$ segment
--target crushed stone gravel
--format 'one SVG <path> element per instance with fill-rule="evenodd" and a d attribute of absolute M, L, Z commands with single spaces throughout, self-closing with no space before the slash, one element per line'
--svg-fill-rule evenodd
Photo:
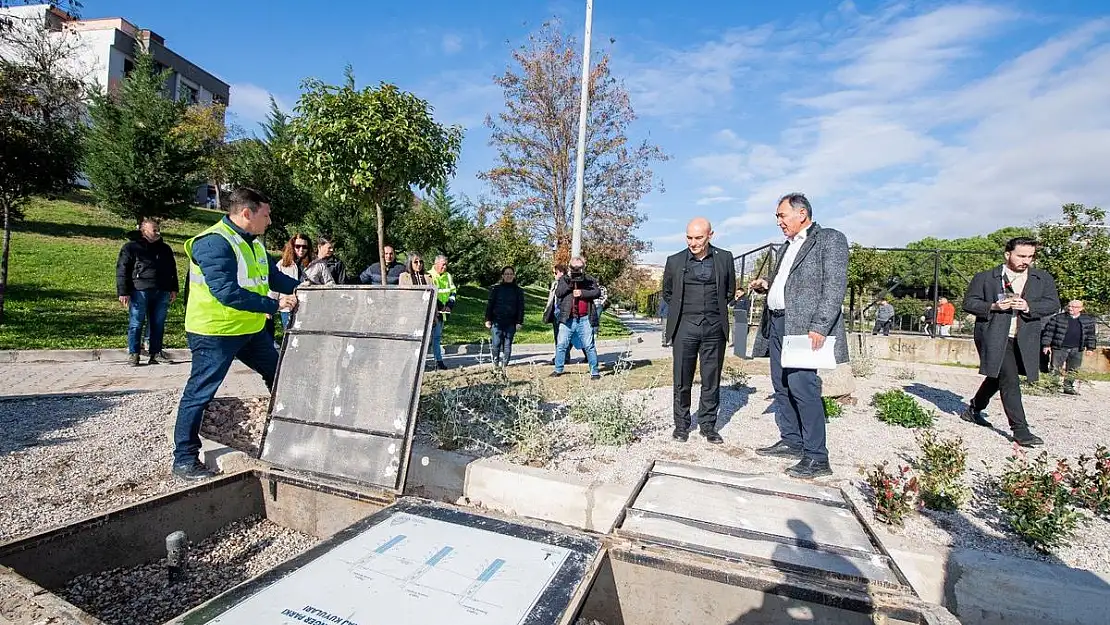
<path fill-rule="evenodd" d="M 303 552 L 318 542 L 316 538 L 253 516 L 229 524 L 197 543 L 188 545 L 188 564 L 184 579 L 173 585 L 169 585 L 166 559 L 161 559 L 135 567 L 114 569 L 75 578 L 58 592 L 63 598 L 110 625 L 154 625 L 165 622 L 245 581 L 254 577 Z"/>
<path fill-rule="evenodd" d="M 140 394 L 0 400 L 0 541 L 43 531 L 184 486 L 170 474 L 172 447 L 167 430 L 175 416 L 179 392 L 167 391 Z"/>

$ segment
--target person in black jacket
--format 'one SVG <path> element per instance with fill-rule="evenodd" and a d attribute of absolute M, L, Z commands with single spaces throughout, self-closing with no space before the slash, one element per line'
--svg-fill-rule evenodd
<path fill-rule="evenodd" d="M 551 377 L 558 377 L 564 374 L 564 368 L 570 345 L 575 344 L 586 352 L 592 380 L 599 380 L 601 376 L 598 368 L 596 350 L 593 338 L 592 318 L 596 313 L 594 302 L 600 295 L 600 289 L 595 278 L 586 273 L 586 260 L 582 257 L 575 257 L 570 262 L 567 273 L 558 280 L 554 294 L 558 314 L 557 319 L 560 325 L 554 367 Z"/>
<path fill-rule="evenodd" d="M 515 283 L 515 267 L 507 266 L 502 269 L 502 282 L 491 288 L 485 314 L 485 325 L 491 332 L 491 345 L 495 367 L 507 366 L 511 358 L 512 346 L 516 331 L 522 328 L 524 320 L 524 292 L 519 285 Z"/>
<path fill-rule="evenodd" d="M 176 299 L 179 289 L 179 281 L 173 251 L 161 238 L 158 221 L 144 218 L 138 231 L 131 233 L 131 240 L 122 247 L 117 262 L 117 293 L 120 303 L 129 309 L 128 342 L 129 359 L 131 366 L 139 366 L 144 323 L 149 322 L 149 364 L 172 361 L 163 350 L 165 324 L 170 303 Z"/>
<path fill-rule="evenodd" d="M 1092 356 L 1097 344 L 1095 319 L 1083 312 L 1084 304 L 1079 300 L 1073 300 L 1068 303 L 1066 310 L 1051 317 L 1047 321 L 1041 335 L 1041 344 L 1046 355 L 1051 355 L 1053 367 L 1057 374 L 1063 376 L 1065 394 L 1078 395 L 1075 387 L 1075 373 L 1080 369 L 1085 352 Z"/>

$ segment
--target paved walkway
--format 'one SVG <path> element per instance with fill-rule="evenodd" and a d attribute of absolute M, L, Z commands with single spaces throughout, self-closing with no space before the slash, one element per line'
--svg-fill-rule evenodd
<path fill-rule="evenodd" d="M 125 362 L 94 361 L 0 363 L 0 399 L 36 395 L 86 394 L 165 390 L 181 390 L 189 377 L 190 362 L 132 367 Z M 599 360 L 612 363 L 627 351 L 636 359 L 655 359 L 670 356 L 670 350 L 661 348 L 661 333 L 658 325 L 650 320 L 621 315 L 621 319 L 634 334 L 629 338 L 600 341 Z M 254 396 L 266 394 L 265 386 L 259 376 L 237 361 L 218 392 L 218 396 Z M 550 362 L 553 350 L 551 345 L 514 345 L 513 364 Z M 489 361 L 488 351 L 485 356 L 474 354 L 448 354 L 444 360 L 451 367 L 470 366 Z M 579 359 L 582 353 L 575 349 L 571 358 Z"/>

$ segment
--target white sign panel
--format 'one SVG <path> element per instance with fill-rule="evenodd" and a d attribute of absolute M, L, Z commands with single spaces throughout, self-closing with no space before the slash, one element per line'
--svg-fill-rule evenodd
<path fill-rule="evenodd" d="M 478 625 L 521 625 L 570 553 L 567 549 L 493 532 L 398 512 L 238 604 L 209 623 L 224 625 L 400 625 L 423 624 Z"/>

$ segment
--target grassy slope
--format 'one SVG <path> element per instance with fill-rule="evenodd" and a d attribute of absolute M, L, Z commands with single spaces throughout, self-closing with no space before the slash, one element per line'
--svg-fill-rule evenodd
<path fill-rule="evenodd" d="M 117 300 L 115 289 L 115 266 L 119 251 L 133 227 L 126 222 L 93 205 L 89 194 L 76 194 L 65 200 L 48 201 L 39 200 L 29 206 L 25 220 L 18 223 L 13 234 L 8 289 L 5 306 L 5 323 L 0 328 L 0 349 L 126 348 L 127 313 Z M 175 251 L 180 277 L 184 279 L 185 262 L 182 244 L 187 239 L 217 220 L 221 213 L 203 209 L 194 209 L 187 220 L 166 220 L 161 227 L 163 237 Z M 184 347 L 184 310 L 179 300 L 171 306 L 167 323 L 166 342 L 168 347 Z"/>
<path fill-rule="evenodd" d="M 0 349 L 59 349 L 126 348 L 127 311 L 118 303 L 115 291 L 115 266 L 120 248 L 127 240 L 126 235 L 132 228 L 128 223 L 93 205 L 89 194 L 76 194 L 64 200 L 34 202 L 13 233 L 8 290 L 5 305 L 5 323 L 0 326 Z M 460 289 L 460 300 L 455 313 L 445 328 L 444 343 L 476 342 L 489 337 L 483 323 L 487 289 L 469 286 Z M 222 213 L 195 208 L 187 220 L 163 222 L 162 235 L 175 251 L 181 281 L 185 279 L 184 241 L 217 220 Z M 526 326 L 517 336 L 516 343 L 551 341 L 550 327 L 541 322 L 546 290 L 528 288 Z M 166 332 L 166 345 L 170 348 L 184 348 L 184 309 L 180 300 L 171 305 Z M 614 318 L 604 319 L 601 336 L 620 336 L 628 332 Z"/>

